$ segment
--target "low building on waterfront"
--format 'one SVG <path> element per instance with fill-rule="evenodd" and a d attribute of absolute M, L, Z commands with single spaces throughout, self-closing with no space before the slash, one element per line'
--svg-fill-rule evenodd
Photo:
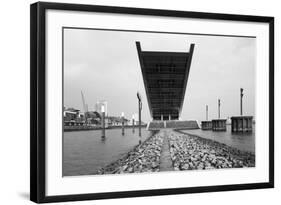
<path fill-rule="evenodd" d="M 129 120 L 125 118 L 122 119 L 122 117 L 110 116 L 106 117 L 105 118 L 105 119 L 108 123 L 109 126 L 120 126 L 122 125 L 122 121 L 124 121 L 124 125 L 126 126 L 128 125 L 130 120 Z"/>
<path fill-rule="evenodd" d="M 83 125 L 85 122 L 85 118 L 84 113 L 82 113 L 79 109 L 71 108 L 64 108 L 63 117 L 64 115 L 64 125 L 66 126 L 79 125 Z"/>
<path fill-rule="evenodd" d="M 86 113 L 87 123 L 85 124 L 90 125 L 100 125 L 101 123 L 101 117 L 100 113 L 99 113 L 95 111 L 89 111 L 87 112 Z"/>
<path fill-rule="evenodd" d="M 159 130 L 167 128 L 174 129 L 178 129 L 176 130 L 183 129 L 181 130 L 188 129 L 199 129 L 199 128 L 198 124 L 196 120 L 170 120 L 164 121 L 158 120 L 154 120 L 150 122 L 149 121 L 147 128 L 149 130 Z"/>
<path fill-rule="evenodd" d="M 63 118 L 64 116 L 64 126 L 96 126 L 100 124 L 100 121 L 101 117 L 99 113 L 94 111 L 82 112 L 78 109 L 72 108 L 65 108 L 64 106 Z"/>

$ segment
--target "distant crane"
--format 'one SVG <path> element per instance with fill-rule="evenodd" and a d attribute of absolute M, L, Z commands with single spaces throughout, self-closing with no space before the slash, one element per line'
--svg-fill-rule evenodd
<path fill-rule="evenodd" d="M 88 118 L 87 114 L 88 116 L 88 106 L 85 102 L 85 98 L 83 93 L 81 89 L 82 102 L 83 104 L 85 119 L 86 124 L 87 122 Z"/>

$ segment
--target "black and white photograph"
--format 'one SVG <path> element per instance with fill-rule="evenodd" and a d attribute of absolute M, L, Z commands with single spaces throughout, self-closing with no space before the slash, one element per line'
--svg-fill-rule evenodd
<path fill-rule="evenodd" d="M 134 174 L 151 174 L 155 172 L 207 172 L 211 170 L 228 169 L 254 169 L 256 165 L 255 159 L 256 153 L 255 144 L 256 104 L 256 61 L 257 45 L 255 36 L 244 36 L 209 34 L 121 30 L 92 28 L 64 27 L 62 31 L 63 37 L 62 57 L 63 61 L 63 111 L 62 176 Z"/>
<path fill-rule="evenodd" d="M 30 199 L 38 203 L 169 195 L 271 188 L 274 188 L 274 17 L 243 14 L 212 13 L 196 11 L 189 11 L 79 4 L 37 2 L 31 5 L 30 10 L 30 84 Z"/>

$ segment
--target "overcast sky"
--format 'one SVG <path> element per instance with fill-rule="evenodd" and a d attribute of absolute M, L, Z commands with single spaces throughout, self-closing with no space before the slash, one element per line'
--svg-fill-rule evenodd
<path fill-rule="evenodd" d="M 221 119 L 240 114 L 240 87 L 244 88 L 243 109 L 245 115 L 255 115 L 255 86 L 256 38 L 210 36 L 174 34 L 165 34 L 134 32 L 110 31 L 71 29 L 64 29 L 64 106 L 77 108 L 83 111 L 83 107 L 81 95 L 82 90 L 90 110 L 94 110 L 96 101 L 105 100 L 108 102 L 108 114 L 111 116 L 120 116 L 123 111 L 126 118 L 131 118 L 132 114 L 137 112 L 138 107 L 136 94 L 138 90 L 141 94 L 143 99 L 143 104 L 142 119 L 145 121 L 151 120 L 135 42 L 139 40 L 143 51 L 159 51 L 188 52 L 191 43 L 195 43 L 195 47 L 192 60 L 181 117 L 183 119 L 188 119 L 205 120 L 205 107 L 208 103 L 209 109 L 209 119 L 218 118 L 217 103 L 219 97 L 221 100 Z"/>

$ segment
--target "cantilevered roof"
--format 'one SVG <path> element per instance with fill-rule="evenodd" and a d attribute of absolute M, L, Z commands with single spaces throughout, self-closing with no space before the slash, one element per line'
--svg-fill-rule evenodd
<path fill-rule="evenodd" d="M 191 44 L 188 52 L 170 52 L 142 51 L 141 48 L 140 42 L 136 42 L 137 50 L 143 77 L 146 93 L 151 116 L 155 120 L 160 120 L 162 115 L 164 120 L 169 119 L 169 114 L 171 117 L 171 119 L 178 119 L 181 114 L 189 72 L 194 48 L 194 44 Z"/>

